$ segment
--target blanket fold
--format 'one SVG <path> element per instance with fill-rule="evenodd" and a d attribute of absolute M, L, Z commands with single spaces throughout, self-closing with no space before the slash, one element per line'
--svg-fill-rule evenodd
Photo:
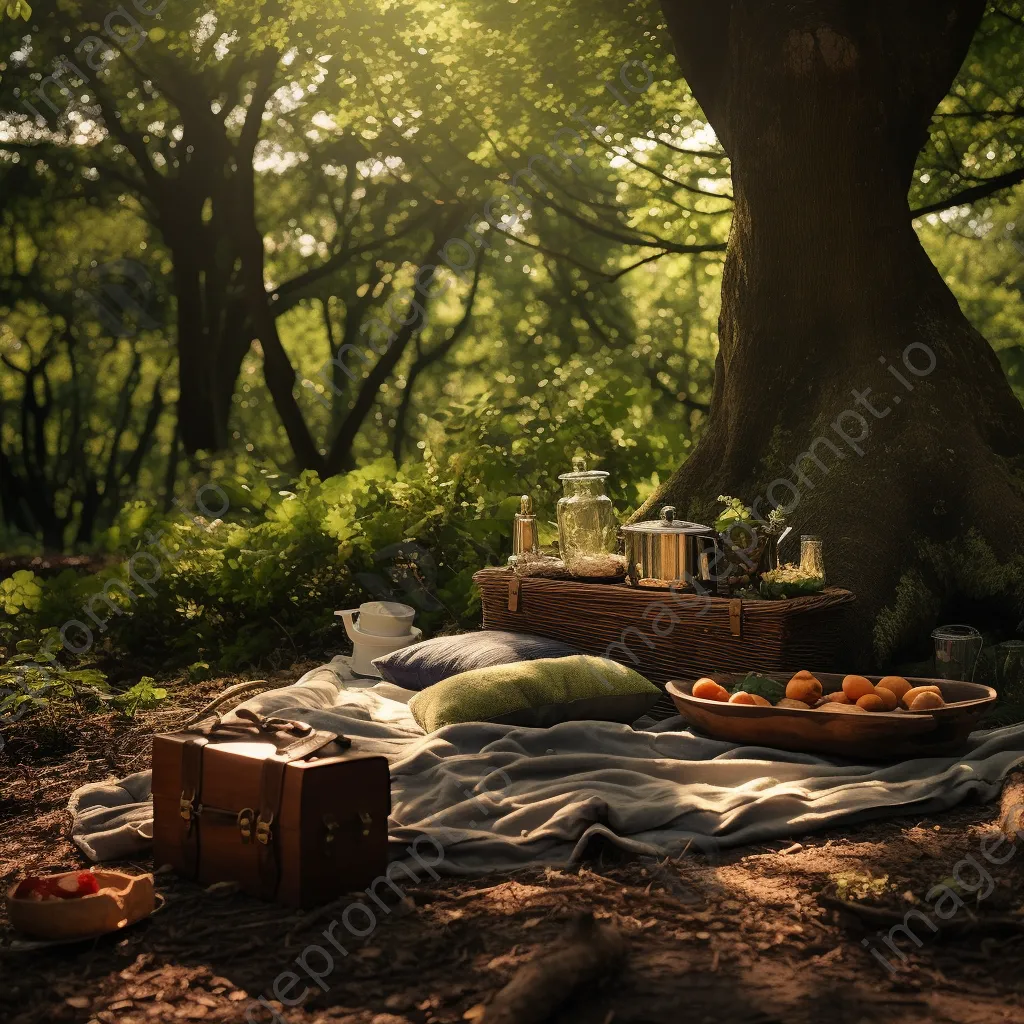
<path fill-rule="evenodd" d="M 394 859 L 403 859 L 422 836 L 444 851 L 436 872 L 451 875 L 475 875 L 578 860 L 597 837 L 634 853 L 674 857 L 688 847 L 710 856 L 729 847 L 797 836 L 830 827 L 907 814 L 924 815 L 949 808 L 971 797 L 987 801 L 998 797 L 1006 774 L 1024 761 L 1024 724 L 974 734 L 961 757 L 928 758 L 882 766 L 726 743 L 690 733 L 678 717 L 640 727 L 598 722 L 566 722 L 544 730 L 488 723 L 458 723 L 425 735 L 405 704 L 413 694 L 388 684 L 360 686 L 342 657 L 288 686 L 253 697 L 241 706 L 261 713 L 293 718 L 351 737 L 353 747 L 389 758 L 393 807 L 389 830 Z M 121 780 L 87 785 L 71 795 L 72 838 L 88 859 L 98 861 L 133 858 L 146 851 L 153 831 L 148 771 Z"/>

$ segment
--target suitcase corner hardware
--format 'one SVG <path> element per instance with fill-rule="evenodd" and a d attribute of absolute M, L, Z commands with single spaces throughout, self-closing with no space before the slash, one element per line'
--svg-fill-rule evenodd
<path fill-rule="evenodd" d="M 367 812 L 363 811 L 359 813 L 359 817 L 362 824 L 362 835 L 365 837 L 370 835 L 370 827 L 372 823 L 372 816 Z"/>
<path fill-rule="evenodd" d="M 258 842 L 264 845 L 268 845 L 272 838 L 272 833 L 271 826 L 275 816 L 272 813 L 266 821 L 262 816 L 258 816 L 256 828 L 256 838 Z"/>
<path fill-rule="evenodd" d="M 237 820 L 243 845 L 251 842 L 252 838 L 252 828 L 255 812 L 250 808 L 245 808 L 237 815 Z"/>

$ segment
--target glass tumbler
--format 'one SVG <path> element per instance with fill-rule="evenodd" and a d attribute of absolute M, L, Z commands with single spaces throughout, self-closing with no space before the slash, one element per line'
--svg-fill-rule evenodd
<path fill-rule="evenodd" d="M 934 644 L 935 673 L 937 678 L 954 680 L 973 681 L 983 647 L 983 639 L 981 633 L 973 627 L 966 625 L 949 625 L 936 628 L 931 634 Z"/>
<path fill-rule="evenodd" d="M 1024 641 L 1014 640 L 999 644 L 994 649 L 995 661 L 994 680 L 993 685 L 1000 694 L 1019 694 L 1024 693 Z"/>

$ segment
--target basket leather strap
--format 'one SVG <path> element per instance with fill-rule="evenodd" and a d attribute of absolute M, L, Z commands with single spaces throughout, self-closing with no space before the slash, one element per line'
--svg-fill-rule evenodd
<path fill-rule="evenodd" d="M 730 630 L 733 637 L 741 638 L 743 630 L 743 607 L 741 599 L 732 599 L 729 603 L 729 612 Z"/>
<path fill-rule="evenodd" d="M 199 819 L 201 812 L 201 795 L 203 760 L 203 749 L 207 742 L 203 737 L 186 741 L 182 748 L 182 791 L 179 808 L 183 820 L 184 832 L 182 843 L 182 872 L 186 877 L 194 878 L 198 877 L 200 836 Z"/>
<path fill-rule="evenodd" d="M 262 767 L 260 804 L 256 827 L 257 852 L 260 882 L 263 897 L 268 900 L 275 899 L 280 878 L 280 827 L 279 818 L 281 810 L 286 769 L 289 761 L 298 759 L 297 757 L 280 755 L 266 758 Z"/>

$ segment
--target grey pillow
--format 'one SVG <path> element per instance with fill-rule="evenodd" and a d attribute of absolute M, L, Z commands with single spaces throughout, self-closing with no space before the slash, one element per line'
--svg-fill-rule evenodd
<path fill-rule="evenodd" d="M 484 631 L 439 637 L 404 648 L 372 661 L 385 680 L 409 690 L 422 690 L 452 676 L 477 669 L 545 658 L 560 658 L 580 654 L 578 650 L 562 642 L 538 636 L 502 631 Z"/>

